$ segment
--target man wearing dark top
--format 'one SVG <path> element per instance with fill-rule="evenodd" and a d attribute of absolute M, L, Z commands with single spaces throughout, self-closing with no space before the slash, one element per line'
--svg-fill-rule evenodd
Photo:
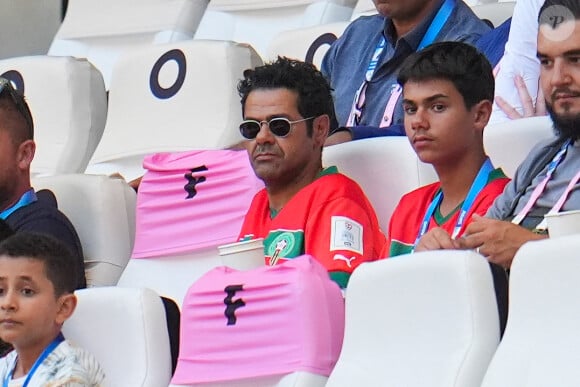
<path fill-rule="evenodd" d="M 84 260 L 81 244 L 77 234 L 69 220 L 57 209 L 56 200 L 50 191 L 35 192 L 30 183 L 30 166 L 34 156 L 36 147 L 33 137 L 33 120 L 27 104 L 22 95 L 13 88 L 9 81 L 0 77 L 0 219 L 4 220 L 15 232 L 27 231 L 50 235 L 64 242 L 78 259 L 70 264 L 76 266 L 79 273 L 77 288 L 87 287 L 84 271 Z"/>

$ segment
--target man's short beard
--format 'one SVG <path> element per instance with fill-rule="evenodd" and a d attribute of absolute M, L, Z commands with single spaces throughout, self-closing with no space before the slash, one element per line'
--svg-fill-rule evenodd
<path fill-rule="evenodd" d="M 562 138 L 569 138 L 573 140 L 577 140 L 580 136 L 580 112 L 573 115 L 558 115 L 550 104 L 546 104 L 546 108 L 554 124 L 554 129 L 557 135 Z"/>

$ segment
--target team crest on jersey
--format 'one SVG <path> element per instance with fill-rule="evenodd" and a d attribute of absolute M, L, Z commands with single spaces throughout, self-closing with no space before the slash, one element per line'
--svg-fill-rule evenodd
<path fill-rule="evenodd" d="M 361 224 L 347 217 L 339 216 L 331 216 L 331 232 L 330 251 L 343 250 L 351 251 L 358 254 L 363 255 L 363 228 Z"/>
<path fill-rule="evenodd" d="M 294 249 L 296 244 L 296 238 L 292 232 L 281 232 L 269 243 L 267 253 L 268 257 L 274 257 L 274 256 L 283 258 L 288 256 Z"/>

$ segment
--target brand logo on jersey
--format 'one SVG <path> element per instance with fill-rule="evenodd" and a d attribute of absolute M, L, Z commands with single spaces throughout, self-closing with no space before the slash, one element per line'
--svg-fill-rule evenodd
<path fill-rule="evenodd" d="M 230 285 L 225 287 L 224 291 L 225 291 L 227 295 L 224 299 L 224 303 L 226 307 L 224 314 L 227 319 L 227 325 L 235 325 L 237 321 L 237 316 L 236 318 L 235 311 L 239 308 L 243 307 L 247 304 L 240 298 L 233 302 L 233 298 L 237 292 L 243 290 L 243 285 Z"/>
<path fill-rule="evenodd" d="M 196 185 L 207 180 L 205 176 L 201 176 L 197 178 L 193 176 L 193 173 L 199 172 L 208 171 L 208 168 L 204 165 L 198 167 L 191 169 L 190 172 L 185 174 L 184 177 L 188 182 L 184 187 L 184 189 L 188 195 L 185 199 L 190 199 L 194 197 L 197 193 L 196 188 L 195 190 Z"/>
<path fill-rule="evenodd" d="M 347 257 L 341 254 L 335 254 L 333 258 L 333 260 L 338 260 L 345 261 L 348 267 L 351 268 L 352 268 L 351 261 L 355 260 L 358 257 L 352 256 L 351 258 L 347 258 Z"/>

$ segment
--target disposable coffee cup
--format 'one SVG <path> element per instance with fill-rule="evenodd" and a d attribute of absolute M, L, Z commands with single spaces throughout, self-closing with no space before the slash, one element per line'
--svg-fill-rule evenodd
<path fill-rule="evenodd" d="M 257 268 L 265 265 L 263 238 L 254 239 L 218 246 L 219 254 L 223 265 L 239 270 L 248 270 Z"/>
<path fill-rule="evenodd" d="M 548 233 L 551 238 L 565 236 L 575 234 L 580 234 L 580 210 L 569 211 L 556 213 L 552 214 L 546 214 L 545 217 L 547 221 Z"/>

